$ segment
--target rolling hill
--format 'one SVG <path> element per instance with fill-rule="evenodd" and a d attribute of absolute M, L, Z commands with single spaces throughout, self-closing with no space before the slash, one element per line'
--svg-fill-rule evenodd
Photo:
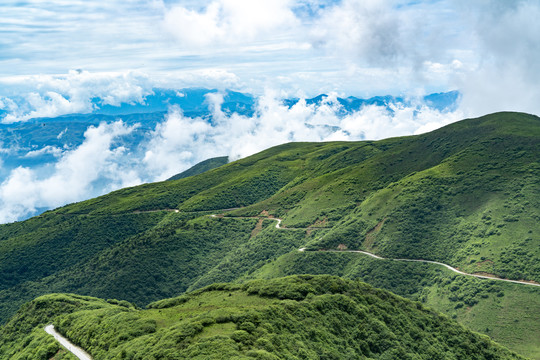
<path fill-rule="evenodd" d="M 52 322 L 58 330 L 97 359 L 356 359 L 360 358 L 379 359 L 520 359 L 518 355 L 492 342 L 488 337 L 473 333 L 445 316 L 425 308 L 421 304 L 410 301 L 362 283 L 329 276 L 309 276 L 305 275 L 262 281 L 252 281 L 243 285 L 229 284 L 216 284 L 182 296 L 150 304 L 146 310 L 141 310 L 126 302 L 63 294 L 46 295 L 26 304 L 0 332 L 0 357 L 14 359 L 30 357 L 35 360 L 65 358 L 65 352 L 42 328 Z"/>
<path fill-rule="evenodd" d="M 518 113 L 497 113 L 476 119 L 467 119 L 426 134 L 377 141 L 285 144 L 191 177 L 119 190 L 104 196 L 49 211 L 26 221 L 0 226 L 0 319 L 5 322 L 24 303 L 38 296 L 53 292 L 65 292 L 131 301 L 139 306 L 219 282 L 236 282 L 306 273 L 335 275 L 361 280 L 431 306 L 522 354 L 540 359 L 540 319 L 533 315 L 540 313 L 540 288 L 471 278 L 453 273 L 434 264 L 385 261 L 354 253 L 318 251 L 329 250 L 363 249 L 387 258 L 423 259 L 443 262 L 469 273 L 485 273 L 504 278 L 540 282 L 540 118 Z M 279 229 L 272 217 L 283 219 Z"/>

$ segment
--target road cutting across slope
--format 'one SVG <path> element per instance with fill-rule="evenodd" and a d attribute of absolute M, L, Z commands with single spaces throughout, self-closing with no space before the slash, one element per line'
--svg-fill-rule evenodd
<path fill-rule="evenodd" d="M 339 252 L 360 253 L 374 258 L 380 260 L 386 260 L 408 262 L 417 262 L 434 264 L 445 267 L 450 270 L 461 275 L 485 279 L 508 282 L 523 285 L 536 286 L 540 287 L 539 283 L 526 281 L 505 279 L 492 276 L 483 275 L 466 273 L 455 268 L 447 264 L 431 260 L 415 259 L 397 259 L 385 258 L 366 251 L 358 250 L 329 250 L 323 249 L 313 250 L 309 250 L 304 247 L 297 250 L 301 252 L 313 251 L 326 252 Z M 282 219 L 271 217 L 262 217 L 258 216 L 252 217 L 235 217 L 231 216 L 228 218 L 262 218 L 277 221 L 276 226 L 277 229 L 288 230 L 299 230 L 302 228 L 292 228 L 281 227 Z M 211 217 L 218 217 L 214 213 Z M 301 229 L 306 230 L 309 228 L 303 228 Z"/>
<path fill-rule="evenodd" d="M 538 283 L 524 281 L 505 279 L 490 276 L 474 274 L 466 273 L 455 268 L 447 264 L 435 261 L 419 259 L 409 259 L 397 258 L 399 259 L 384 258 L 369 252 L 360 250 L 308 250 L 305 248 L 301 248 L 297 250 L 301 252 L 309 251 L 334 252 L 341 253 L 345 252 L 354 253 L 358 253 L 370 256 L 376 259 L 383 260 L 397 261 L 408 262 L 414 262 L 429 263 L 439 265 L 445 267 L 450 270 L 461 275 L 474 277 L 478 278 L 509 282 L 523 285 L 540 286 Z"/>

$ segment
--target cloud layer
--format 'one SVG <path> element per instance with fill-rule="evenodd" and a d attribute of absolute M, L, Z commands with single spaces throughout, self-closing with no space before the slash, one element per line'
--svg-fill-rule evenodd
<path fill-rule="evenodd" d="M 165 12 L 164 23 L 166 29 L 177 38 L 181 45 L 200 47 L 211 45 L 224 46 L 222 45 L 241 44 L 256 40 L 258 41 L 276 37 L 276 33 L 282 34 L 291 29 L 296 29 L 298 21 L 290 6 L 295 2 L 291 0 L 276 0 L 272 1 L 258 0 L 215 0 L 205 5 L 201 10 L 187 8 L 178 4 L 173 6 Z"/>
<path fill-rule="evenodd" d="M 33 213 L 39 208 L 52 208 L 72 202 L 78 201 L 108 190 L 139 183 L 141 181 L 134 172 L 122 166 L 125 162 L 124 156 L 127 149 L 120 147 L 114 147 L 114 140 L 119 137 L 127 135 L 133 131 L 133 127 L 129 127 L 120 122 L 108 124 L 104 123 L 97 127 L 89 127 L 85 133 L 85 141 L 75 149 L 64 152 L 51 169 L 39 170 L 23 167 L 19 167 L 13 170 L 7 178 L 0 186 L 0 221 L 4 222 L 17 220 L 22 216 Z M 96 186 L 98 181 L 106 182 L 105 186 Z"/>

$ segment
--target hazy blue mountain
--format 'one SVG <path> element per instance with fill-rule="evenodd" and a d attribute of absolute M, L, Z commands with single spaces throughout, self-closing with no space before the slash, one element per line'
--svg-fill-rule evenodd
<path fill-rule="evenodd" d="M 172 106 L 178 106 L 185 112 L 195 112 L 208 113 L 208 102 L 206 96 L 211 93 L 216 93 L 219 91 L 215 89 L 190 88 L 181 90 L 161 89 L 154 89 L 153 94 L 146 96 L 144 104 L 134 103 L 123 103 L 119 106 L 104 105 L 102 99 L 96 98 L 91 101 L 96 108 L 93 114 L 119 115 L 137 113 L 150 113 L 166 111 Z M 252 95 L 226 90 L 224 94 L 223 110 L 233 111 L 241 113 L 249 113 L 253 111 L 255 100 Z"/>
<path fill-rule="evenodd" d="M 350 96 L 345 98 L 338 97 L 337 101 L 342 107 L 342 112 L 345 114 L 351 112 L 360 110 L 362 107 L 372 105 L 387 107 L 394 105 L 413 106 L 413 101 L 404 97 L 387 95 L 388 96 L 377 96 L 365 99 Z M 460 94 L 458 91 L 451 91 L 449 92 L 435 93 L 427 95 L 421 98 L 422 102 L 428 107 L 442 112 L 455 110 L 459 102 Z M 312 98 L 306 99 L 306 104 L 310 105 L 315 104 L 319 104 L 329 95 L 321 94 Z M 300 100 L 297 98 L 283 100 L 287 106 L 293 106 Z"/>

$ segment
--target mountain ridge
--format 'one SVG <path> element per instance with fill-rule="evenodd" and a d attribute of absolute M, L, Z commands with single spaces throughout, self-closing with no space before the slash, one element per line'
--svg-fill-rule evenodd
<path fill-rule="evenodd" d="M 140 305 L 219 282 L 242 281 L 303 273 L 324 273 L 360 279 L 431 306 L 531 357 L 540 358 L 540 349 L 533 339 L 540 331 L 540 324 L 525 314 L 526 308 L 540 310 L 540 295 L 537 289 L 524 290 L 513 284 L 493 284 L 490 280 L 466 279 L 430 264 L 403 264 L 368 259 L 357 254 L 310 252 L 299 253 L 298 248 L 366 250 L 384 256 L 441 261 L 466 272 L 490 272 L 502 277 L 538 280 L 538 198 L 540 118 L 530 115 L 515 113 L 497 113 L 480 118 L 461 121 L 427 134 L 376 141 L 285 144 L 185 179 L 148 184 L 116 191 L 104 196 L 59 208 L 25 222 L 0 226 L 0 273 L 8 282 L 0 285 L 0 315 L 13 314 L 22 303 L 47 292 L 74 292 L 95 296 L 133 301 Z M 485 315 L 501 305 L 506 309 L 499 320 L 488 320 Z M 268 216 L 280 217 L 288 231 L 278 230 Z M 508 325 L 518 318 L 521 339 L 515 340 L 515 327 Z M 77 255 L 51 261 L 59 251 Z M 223 218 L 207 216 L 227 208 Z M 404 236 L 403 229 L 413 236 Z M 526 299 L 528 306 L 519 305 Z"/>
<path fill-rule="evenodd" d="M 7 195 L 1 199 L 0 222 L 5 223 L 29 218 L 53 207 L 77 200 L 89 199 L 120 187 L 124 184 L 141 183 L 164 179 L 203 160 L 199 150 L 220 138 L 210 139 L 218 133 L 233 131 L 227 122 L 236 122 L 235 117 L 253 118 L 255 125 L 266 116 L 265 96 L 258 98 L 249 94 L 226 90 L 189 88 L 181 90 L 155 89 L 142 103 L 132 102 L 107 105 L 111 99 L 95 99 L 87 114 L 67 114 L 56 117 L 40 117 L 12 123 L 0 123 L 0 136 L 2 140 L 0 151 L 0 183 L 6 188 L 20 177 L 18 168 L 22 167 L 31 173 L 32 183 L 39 188 L 42 179 L 53 179 L 55 174 L 64 178 L 70 177 L 62 171 L 62 163 L 67 161 L 88 146 L 96 145 L 95 128 L 102 136 L 113 135 L 107 149 L 122 156 L 109 157 L 113 164 L 108 172 L 96 167 L 94 172 L 97 176 L 88 183 L 80 194 L 69 196 L 64 200 L 55 202 L 40 192 L 22 205 Z M 272 103 L 286 113 L 294 112 L 291 106 L 305 107 L 306 123 L 302 124 L 307 133 L 322 132 L 315 137 L 324 138 L 333 134 L 350 136 L 347 131 L 335 125 L 336 120 L 341 121 L 359 112 L 366 106 L 380 106 L 382 111 L 392 117 L 396 110 L 429 108 L 444 114 L 459 102 L 459 92 L 429 94 L 423 98 L 407 99 L 400 97 L 385 96 L 369 99 L 349 98 L 321 95 L 311 99 L 306 99 L 307 103 L 296 105 L 298 100 L 286 99 L 272 99 Z M 214 134 L 208 138 L 192 135 L 192 140 L 199 144 L 193 149 L 179 143 L 176 137 L 166 143 L 186 156 L 178 157 L 176 166 L 155 168 L 146 155 L 155 154 L 160 145 L 170 134 L 163 133 L 167 126 L 176 123 L 177 116 L 188 122 L 207 124 Z M 224 150 L 204 154 L 215 155 L 231 155 L 233 145 L 222 139 L 216 145 Z M 310 121 L 309 111 L 314 115 L 320 113 L 324 118 L 330 115 L 327 121 Z M 125 179 L 121 174 L 131 171 L 135 172 L 131 179 Z M 278 138 L 287 138 L 276 129 Z M 113 130 L 119 127 L 124 129 L 121 134 Z M 306 134 L 298 129 L 297 134 L 302 137 Z M 18 111 L 31 111 L 21 106 Z M 100 107 L 108 111 L 99 112 Z M 355 134 L 358 139 L 363 134 Z"/>
<path fill-rule="evenodd" d="M 198 163 L 192 167 L 184 171 L 169 178 L 168 181 L 182 179 L 186 177 L 197 175 L 221 166 L 226 164 L 230 161 L 228 156 L 223 156 L 221 157 L 216 157 L 208 159 Z"/>

